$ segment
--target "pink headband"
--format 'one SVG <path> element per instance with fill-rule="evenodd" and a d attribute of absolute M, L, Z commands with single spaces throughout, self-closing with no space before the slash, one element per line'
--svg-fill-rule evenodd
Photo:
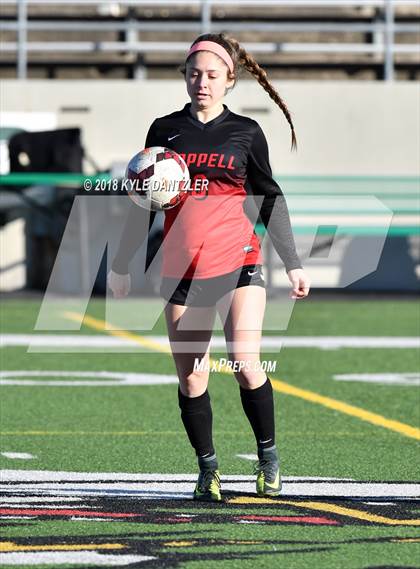
<path fill-rule="evenodd" d="M 198 51 L 204 50 L 212 52 L 218 55 L 228 66 L 231 73 L 233 72 L 234 66 L 233 61 L 231 57 L 226 50 L 219 44 L 215 42 L 211 41 L 199 41 L 191 47 L 187 54 L 186 60 L 192 54 Z"/>

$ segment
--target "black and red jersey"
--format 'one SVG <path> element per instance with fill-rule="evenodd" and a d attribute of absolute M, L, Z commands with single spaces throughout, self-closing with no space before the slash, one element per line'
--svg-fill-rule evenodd
<path fill-rule="evenodd" d="M 165 211 L 162 275 L 170 277 L 208 278 L 225 274 L 245 265 L 263 262 L 258 238 L 254 231 L 254 224 L 246 212 L 246 200 L 248 195 L 262 196 L 261 219 L 268 229 L 276 249 L 285 264 L 286 270 L 302 267 L 296 251 L 287 207 L 283 193 L 273 177 L 269 161 L 267 141 L 261 128 L 254 119 L 231 112 L 225 104 L 222 114 L 204 124 L 191 114 L 191 103 L 187 103 L 183 109 L 155 119 L 149 129 L 144 147 L 159 146 L 169 148 L 180 154 L 187 164 L 192 182 L 188 196 L 179 206 Z M 124 235 L 112 268 L 119 273 L 127 272 L 128 262 L 136 250 L 133 246 L 123 246 Z M 131 219 L 135 217 L 138 206 L 132 205 Z"/>

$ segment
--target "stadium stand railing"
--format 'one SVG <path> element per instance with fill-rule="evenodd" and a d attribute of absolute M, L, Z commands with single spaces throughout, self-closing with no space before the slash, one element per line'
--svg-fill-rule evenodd
<path fill-rule="evenodd" d="M 375 247 L 383 252 L 381 265 L 370 277 L 374 282 L 357 285 L 372 290 L 376 287 L 418 289 L 417 265 L 420 273 L 420 258 L 418 253 L 420 240 L 419 219 L 420 208 L 419 193 L 419 178 L 415 176 L 283 176 L 278 179 L 286 194 L 293 228 L 302 261 L 305 265 L 309 264 L 314 287 L 329 288 L 339 286 L 345 268 L 357 267 L 361 259 L 357 257 L 365 247 Z M 55 243 L 53 253 L 48 249 L 50 257 L 44 252 L 45 259 L 52 265 L 62 236 L 57 237 L 58 225 L 63 232 L 65 219 L 57 218 L 58 198 L 62 198 L 71 204 L 73 195 L 86 196 L 89 201 L 92 196 L 82 190 L 83 182 L 87 180 L 94 181 L 100 179 L 108 182 L 112 177 L 110 171 L 91 176 L 75 172 L 13 172 L 2 177 L 1 207 L 6 208 L 32 208 L 41 215 L 48 227 L 43 238 L 48 244 Z M 269 239 L 263 241 L 267 286 L 270 294 L 276 294 L 284 284 L 284 276 L 279 268 L 278 258 Z M 40 256 L 34 264 L 32 255 L 27 257 L 28 286 L 37 288 L 41 280 L 45 286 L 49 276 L 48 271 L 41 272 Z M 79 258 L 81 276 L 85 291 L 89 289 L 88 276 L 98 269 L 90 267 L 85 254 Z M 86 235 L 85 243 L 90 243 L 92 234 L 87 215 L 80 215 L 80 235 Z M 47 204 L 39 189 L 56 188 L 55 198 Z M 66 245 L 65 250 L 70 252 L 78 243 L 78 232 L 73 232 L 73 238 L 77 241 Z M 262 224 L 257 224 L 255 231 L 261 237 L 267 232 Z M 116 216 L 115 201 L 107 200 L 108 205 Z M 152 243 L 159 242 L 159 227 L 157 227 Z M 87 207 L 86 200 L 80 200 L 79 205 L 84 211 Z M 27 241 L 32 247 L 31 232 L 27 231 Z M 0 272 L 6 273 L 9 267 L 0 267 Z M 97 286 L 105 290 L 103 279 Z M 42 239 L 37 241 L 39 248 L 43 243 Z M 52 228 L 51 219 L 57 224 Z M 398 283 L 393 282 L 398 274 Z"/>
<path fill-rule="evenodd" d="M 48 69 L 48 77 L 55 77 L 57 68 L 90 66 L 99 69 L 124 69 L 128 77 L 148 76 L 152 69 L 165 69 L 173 72 L 193 39 L 199 33 L 223 31 L 235 35 L 250 52 L 256 53 L 264 66 L 281 69 L 292 78 L 297 71 L 311 75 L 314 69 L 324 77 L 341 70 L 341 76 L 349 77 L 355 74 L 362 78 L 372 78 L 366 71 L 374 72 L 373 78 L 393 79 L 397 78 L 416 79 L 419 73 L 420 53 L 420 6 L 417 0 L 303 1 L 267 0 L 192 0 L 185 2 L 170 0 L 128 0 L 117 2 L 74 0 L 16 0 L 2 2 L 0 70 L 15 70 L 18 77 L 27 78 L 29 69 Z"/>

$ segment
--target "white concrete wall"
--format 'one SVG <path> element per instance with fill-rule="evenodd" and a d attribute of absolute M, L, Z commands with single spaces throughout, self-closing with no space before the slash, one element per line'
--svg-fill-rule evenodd
<path fill-rule="evenodd" d="M 266 134 L 269 143 L 271 164 L 274 174 L 315 175 L 417 175 L 420 170 L 420 85 L 412 82 L 391 84 L 379 82 L 272 82 L 291 110 L 298 139 L 298 153 L 290 152 L 290 129 L 282 113 L 256 81 L 243 79 L 224 100 L 231 110 L 240 114 L 247 114 L 258 121 Z M 148 128 L 153 119 L 181 108 L 189 100 L 183 81 L 35 81 L 21 82 L 13 80 L 3 80 L 1 90 L 1 111 L 56 112 L 58 126 L 82 126 L 84 146 L 101 167 L 105 168 L 115 161 L 127 162 L 131 156 L 143 147 Z M 89 112 L 63 112 L 62 107 L 89 107 Z M 267 109 L 267 113 L 245 111 L 249 107 Z"/>
<path fill-rule="evenodd" d="M 8 291 L 23 288 L 26 282 L 25 255 L 25 223 L 23 219 L 16 219 L 0 229 L 0 267 L 2 270 L 0 274 L 0 291 Z"/>

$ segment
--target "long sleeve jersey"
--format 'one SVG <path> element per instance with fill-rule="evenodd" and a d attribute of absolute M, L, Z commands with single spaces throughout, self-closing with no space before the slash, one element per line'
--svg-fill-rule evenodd
<path fill-rule="evenodd" d="M 180 205 L 165 211 L 162 276 L 192 278 L 208 278 L 222 275 L 245 265 L 263 262 L 258 238 L 254 230 L 254 223 L 247 212 L 249 201 L 248 196 L 253 194 L 262 221 L 265 226 L 277 252 L 284 263 L 286 271 L 302 266 L 296 251 L 286 200 L 281 189 L 272 176 L 266 138 L 259 124 L 251 118 L 233 113 L 225 105 L 222 113 L 206 123 L 202 123 L 191 114 L 191 103 L 187 103 L 183 109 L 153 120 L 146 138 L 145 147 L 160 146 L 175 150 L 185 161 L 189 170 L 193 189 L 197 179 L 201 181 L 198 192 L 191 191 Z M 133 204 L 130 209 L 117 254 L 112 264 L 113 271 L 121 274 L 128 273 L 128 264 L 137 249 L 146 237 L 155 217 L 154 211 L 150 213 Z"/>

